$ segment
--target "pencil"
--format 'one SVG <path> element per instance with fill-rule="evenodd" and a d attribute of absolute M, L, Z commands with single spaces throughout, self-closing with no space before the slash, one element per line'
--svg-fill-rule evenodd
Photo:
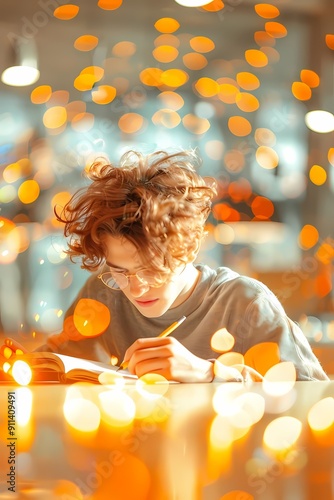
<path fill-rule="evenodd" d="M 158 338 L 163 338 L 168 336 L 185 321 L 186 317 L 187 316 L 182 316 L 181 318 L 173 323 L 166 329 L 158 335 Z M 128 365 L 128 362 L 125 362 L 123 361 L 117 371 L 124 369 L 126 369 Z"/>

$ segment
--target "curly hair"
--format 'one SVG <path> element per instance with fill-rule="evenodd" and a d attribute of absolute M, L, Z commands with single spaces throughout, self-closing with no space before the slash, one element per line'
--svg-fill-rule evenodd
<path fill-rule="evenodd" d="M 106 234 L 118 237 L 124 237 L 134 244 L 142 260 L 155 270 L 168 273 L 180 265 L 193 261 L 205 232 L 205 222 L 211 210 L 211 201 L 215 193 L 215 181 L 211 178 L 203 178 L 196 172 L 195 167 L 200 160 L 194 151 L 183 151 L 171 154 L 160 150 L 146 156 L 134 151 L 129 151 L 121 157 L 119 165 L 106 164 L 96 161 L 85 174 L 92 182 L 87 186 L 78 190 L 59 213 L 56 206 L 54 210 L 57 220 L 65 224 L 64 233 L 69 239 L 67 252 L 72 261 L 79 257 L 82 261 L 82 268 L 93 271 L 104 263 L 106 250 L 103 239 Z"/>

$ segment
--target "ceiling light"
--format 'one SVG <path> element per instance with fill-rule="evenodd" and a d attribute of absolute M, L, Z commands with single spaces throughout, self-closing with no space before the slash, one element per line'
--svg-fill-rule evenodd
<path fill-rule="evenodd" d="M 206 5 L 212 2 L 212 0 L 175 0 L 176 2 L 177 3 L 183 6 L 188 7 L 200 7 L 204 5 Z"/>
<path fill-rule="evenodd" d="M 328 133 L 334 131 L 334 115 L 328 111 L 318 110 L 308 112 L 305 116 L 305 122 L 308 128 L 314 132 L 323 133 Z"/>
<path fill-rule="evenodd" d="M 12 49 L 11 59 L 12 59 L 11 63 L 3 72 L 1 76 L 1 81 L 7 85 L 20 87 L 30 85 L 34 83 L 39 79 L 40 75 L 38 68 L 36 49 L 33 40 L 31 40 L 24 43 L 16 44 Z"/>

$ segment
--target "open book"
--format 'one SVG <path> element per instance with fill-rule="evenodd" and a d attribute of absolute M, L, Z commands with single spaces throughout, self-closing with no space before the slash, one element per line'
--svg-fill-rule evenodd
<path fill-rule="evenodd" d="M 79 381 L 97 383 L 99 382 L 98 378 L 100 374 L 105 372 L 114 374 L 117 377 L 131 379 L 137 379 L 137 376 L 131 374 L 125 369 L 117 371 L 119 367 L 104 363 L 51 352 L 39 352 L 38 351 L 15 356 L 14 361 L 19 360 L 24 361 L 29 365 L 32 371 L 32 383 L 37 382 L 42 382 L 51 381 L 63 383 L 70 383 Z"/>

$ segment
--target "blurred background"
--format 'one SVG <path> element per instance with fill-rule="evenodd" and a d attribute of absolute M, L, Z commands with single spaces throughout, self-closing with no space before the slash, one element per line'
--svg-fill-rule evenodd
<path fill-rule="evenodd" d="M 12 0 L 1 4 L 0 37 L 1 42 L 0 67 L 0 331 L 21 341 L 40 343 L 50 333 L 61 331 L 64 313 L 89 274 L 78 265 L 70 263 L 65 255 L 66 242 L 54 217 L 53 206 L 63 205 L 78 188 L 86 183 L 83 172 L 98 156 L 114 162 L 129 148 L 149 153 L 157 149 L 197 148 L 203 160 L 200 173 L 218 179 L 219 191 L 207 229 L 209 233 L 198 260 L 214 266 L 227 265 L 239 272 L 260 279 L 274 291 L 292 319 L 299 323 L 327 371 L 334 373 L 333 211 L 334 173 L 334 4 L 332 0 L 274 0 L 269 4 L 246 0 L 211 1 L 189 0 L 77 0 L 70 4 L 62 0 Z"/>

